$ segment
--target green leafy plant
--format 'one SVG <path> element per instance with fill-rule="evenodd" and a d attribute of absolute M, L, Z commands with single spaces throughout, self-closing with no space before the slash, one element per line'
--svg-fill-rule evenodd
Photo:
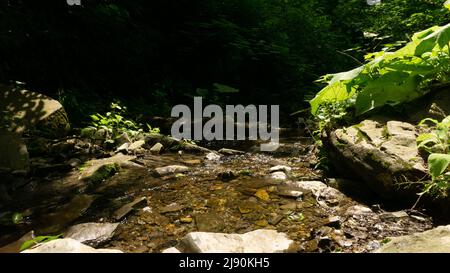
<path fill-rule="evenodd" d="M 30 240 L 24 242 L 21 246 L 19 252 L 23 251 L 37 245 L 42 243 L 46 243 L 57 239 L 62 238 L 62 234 L 58 234 L 60 235 L 52 236 L 38 236 Z"/>
<path fill-rule="evenodd" d="M 430 193 L 439 194 L 445 196 L 450 188 L 450 173 L 447 171 L 450 164 L 450 119 L 449 115 L 440 122 L 434 119 L 427 118 L 421 121 L 418 125 L 423 125 L 427 123 L 432 123 L 432 131 L 419 135 L 417 139 L 418 148 L 428 153 L 428 168 L 431 181 L 426 181 L 424 184 L 424 191 L 420 194 Z"/>
<path fill-rule="evenodd" d="M 349 109 L 353 107 L 357 117 L 386 105 L 394 106 L 421 97 L 432 89 L 436 85 L 446 85 L 450 83 L 450 36 L 450 24 L 443 26 L 435 26 L 414 34 L 410 42 L 398 50 L 391 52 L 388 46 L 385 51 L 370 53 L 365 56 L 368 63 L 349 71 L 324 76 L 318 81 L 327 84 L 310 102 L 312 115 L 319 116 L 324 112 L 323 108 L 329 108 L 329 104 L 346 104 Z M 327 117 L 336 114 L 332 112 Z"/>
<path fill-rule="evenodd" d="M 131 119 L 125 118 L 127 111 L 127 107 L 123 106 L 118 103 L 111 103 L 110 107 L 110 111 L 103 115 L 98 113 L 90 116 L 92 120 L 91 125 L 99 129 L 105 129 L 112 133 L 111 139 L 113 140 L 120 136 L 122 133 L 126 132 L 129 136 L 134 137 L 140 133 L 144 133 L 143 125 Z M 146 123 L 147 131 L 145 132 L 152 133 L 160 133 L 159 128 L 154 128 L 147 124 Z"/>

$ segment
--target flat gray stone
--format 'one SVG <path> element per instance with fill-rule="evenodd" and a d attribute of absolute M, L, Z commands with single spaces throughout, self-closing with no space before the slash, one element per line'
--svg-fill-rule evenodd
<path fill-rule="evenodd" d="M 83 223 L 70 227 L 64 232 L 63 237 L 68 238 L 74 239 L 82 243 L 95 247 L 107 242 L 113 237 L 115 231 L 119 224 L 117 223 Z"/>
<path fill-rule="evenodd" d="M 172 165 L 163 167 L 155 168 L 154 171 L 154 175 L 159 176 L 163 176 L 175 174 L 180 173 L 184 173 L 189 171 L 189 168 L 185 166 L 177 165 Z"/>
<path fill-rule="evenodd" d="M 132 143 L 128 148 L 129 151 L 135 151 L 143 147 L 144 144 L 145 146 L 145 141 L 143 140 L 139 140 L 137 141 Z"/>

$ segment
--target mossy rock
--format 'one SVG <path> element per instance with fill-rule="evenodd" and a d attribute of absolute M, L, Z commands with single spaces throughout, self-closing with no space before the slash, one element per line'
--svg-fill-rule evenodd
<path fill-rule="evenodd" d="M 99 183 L 109 178 L 118 172 L 120 168 L 119 164 L 115 163 L 110 163 L 101 166 L 89 176 L 84 178 L 86 180 L 93 184 Z"/>

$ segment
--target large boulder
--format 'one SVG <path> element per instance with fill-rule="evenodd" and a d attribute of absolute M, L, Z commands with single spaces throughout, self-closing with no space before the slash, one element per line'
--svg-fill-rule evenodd
<path fill-rule="evenodd" d="M 416 143 L 416 138 L 418 133 L 413 125 L 405 122 L 395 121 L 365 120 L 359 124 L 350 127 L 336 130 L 330 133 L 325 142 L 329 152 L 332 163 L 344 174 L 356 175 L 366 182 L 371 189 L 382 196 L 389 199 L 401 196 L 406 197 L 417 198 L 415 194 L 419 189 L 410 188 L 407 190 L 401 186 L 401 182 L 413 181 L 417 181 L 421 178 L 425 177 L 427 173 L 426 165 L 423 159 L 420 155 Z"/>
<path fill-rule="evenodd" d="M 450 225 L 446 226 L 441 226 L 428 231 L 423 232 L 410 235 L 393 238 L 386 244 L 376 251 L 382 253 L 450 253 Z"/>
<path fill-rule="evenodd" d="M 48 137 L 58 137 L 65 136 L 71 128 L 65 111 L 62 105 L 56 100 L 44 95 L 34 92 L 11 87 L 0 84 L 0 126 L 16 133 L 21 134 L 26 131 L 32 131 L 37 130 L 41 134 Z"/>

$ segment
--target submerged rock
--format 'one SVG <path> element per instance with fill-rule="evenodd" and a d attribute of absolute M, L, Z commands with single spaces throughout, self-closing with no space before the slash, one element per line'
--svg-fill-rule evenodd
<path fill-rule="evenodd" d="M 144 197 L 139 197 L 141 198 L 137 198 L 133 201 L 123 206 L 114 212 L 114 216 L 113 214 L 114 219 L 118 220 L 118 221 L 122 219 L 126 216 L 137 207 L 142 204 L 146 204 L 146 198 Z"/>
<path fill-rule="evenodd" d="M 107 242 L 113 237 L 115 231 L 119 224 L 117 223 L 112 224 L 110 223 L 82 223 L 84 224 L 79 224 L 71 227 L 66 230 L 63 234 L 63 238 L 70 238 L 78 241 L 85 244 L 95 247 Z"/>
<path fill-rule="evenodd" d="M 86 212 L 94 201 L 96 197 L 91 195 L 79 194 L 74 197 L 70 202 L 62 206 L 56 211 L 43 216 L 35 223 L 39 226 L 43 226 L 43 228 L 36 231 L 39 234 L 47 234 L 59 231 L 66 227 L 77 219 Z"/>
<path fill-rule="evenodd" d="M 76 240 L 68 238 L 69 239 L 59 239 L 55 240 L 39 245 L 32 249 L 26 250 L 20 253 L 123 253 L 122 251 L 114 249 L 95 249 L 89 246 L 83 244 Z"/>
<path fill-rule="evenodd" d="M 371 120 L 365 120 L 359 124 L 348 128 L 340 129 L 336 130 L 330 134 L 328 141 L 326 141 L 332 163 L 344 174 L 352 173 L 360 177 L 375 192 L 386 198 L 392 198 L 396 196 L 404 196 L 415 197 L 415 192 L 408 193 L 406 190 L 397 188 L 397 183 L 405 180 L 416 181 L 426 175 L 425 163 L 419 154 L 416 143 L 417 132 L 414 126 L 408 123 L 397 121 L 390 121 L 386 122 Z"/>
<path fill-rule="evenodd" d="M 108 178 L 117 172 L 121 168 L 141 168 L 143 167 L 135 163 L 131 162 L 136 157 L 124 155 L 120 153 L 112 157 L 102 159 L 92 160 L 85 163 L 81 169 L 80 179 L 88 181 L 94 183 L 100 182 L 103 180 Z"/>
<path fill-rule="evenodd" d="M 279 233 L 274 230 L 258 230 L 242 234 L 209 233 L 203 232 L 196 232 L 190 233 L 182 240 L 180 248 L 183 252 L 202 253 L 279 253 L 288 252 L 293 242 L 283 233 Z"/>
<path fill-rule="evenodd" d="M 185 166 L 177 165 L 171 165 L 169 166 L 162 167 L 156 168 L 154 169 L 153 174 L 156 176 L 163 176 L 181 173 L 185 173 L 189 171 L 189 168 Z"/>
<path fill-rule="evenodd" d="M 356 205 L 351 207 L 350 207 L 346 210 L 345 215 L 350 216 L 364 215 L 373 214 L 373 211 L 369 208 L 365 206 L 360 205 Z"/>
<path fill-rule="evenodd" d="M 291 172 L 292 168 L 288 166 L 280 165 L 272 167 L 271 167 L 269 171 L 270 171 L 270 173 L 282 172 L 287 173 Z"/>
<path fill-rule="evenodd" d="M 384 245 L 378 250 L 375 252 L 384 253 L 450 253 L 450 225 L 446 226 L 442 226 L 435 228 L 431 230 L 406 236 L 396 237 L 398 238 L 392 238 L 388 243 Z"/>
<path fill-rule="evenodd" d="M 223 148 L 218 151 L 220 154 L 227 155 L 240 155 L 245 154 L 245 152 L 237 150 L 230 149 L 224 148 Z"/>

